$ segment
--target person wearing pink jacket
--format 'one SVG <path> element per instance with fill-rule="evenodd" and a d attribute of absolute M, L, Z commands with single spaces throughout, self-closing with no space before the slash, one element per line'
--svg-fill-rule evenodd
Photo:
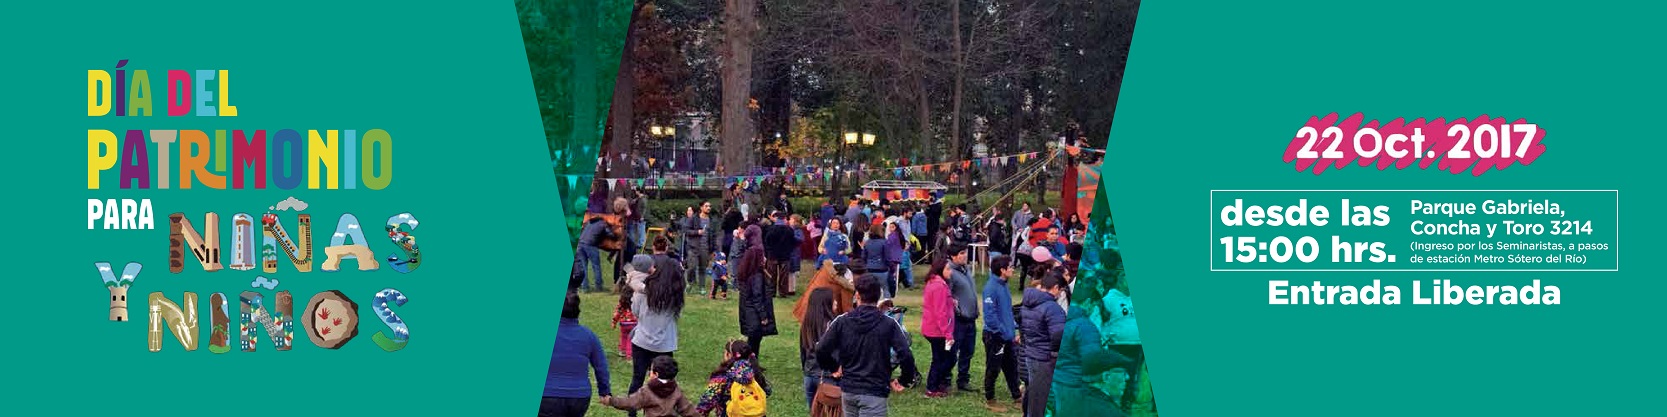
<path fill-rule="evenodd" d="M 924 304 L 922 310 L 920 332 L 930 342 L 932 355 L 928 373 L 925 395 L 930 398 L 941 398 L 947 396 L 950 373 L 955 363 L 953 320 L 956 306 L 947 281 L 946 273 L 947 257 L 939 257 L 931 266 L 923 294 Z"/>

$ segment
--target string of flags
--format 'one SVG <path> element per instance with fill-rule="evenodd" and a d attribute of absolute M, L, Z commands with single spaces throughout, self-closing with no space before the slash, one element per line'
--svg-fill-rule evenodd
<path fill-rule="evenodd" d="M 833 168 L 819 166 L 801 166 L 797 167 L 771 167 L 765 172 L 748 175 L 733 175 L 725 176 L 675 173 L 649 178 L 599 178 L 611 191 L 617 187 L 643 188 L 649 186 L 664 187 L 668 184 L 699 187 L 712 183 L 725 186 L 747 182 L 759 183 L 774 178 L 784 178 L 796 184 L 819 180 L 831 181 L 836 174 Z M 868 168 L 847 169 L 841 174 L 848 178 L 888 173 L 897 179 L 919 174 L 946 173 L 986 167 L 1003 167 L 1015 164 L 1023 164 L 1043 156 L 1044 152 L 1038 151 L 926 164 L 911 164 L 907 158 L 891 161 L 896 166 Z M 1105 152 L 1097 149 L 1062 145 L 1061 149 L 1074 155 L 1083 152 Z M 579 181 L 590 176 L 576 175 L 565 175 L 570 187 L 576 187 Z M 651 167 L 659 161 L 655 158 L 648 158 Z"/>

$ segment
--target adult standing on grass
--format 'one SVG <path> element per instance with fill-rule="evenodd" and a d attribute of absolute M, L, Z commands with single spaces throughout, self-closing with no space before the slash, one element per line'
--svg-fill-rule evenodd
<path fill-rule="evenodd" d="M 796 213 L 789 216 L 787 224 L 793 234 L 793 245 L 788 263 L 787 296 L 796 296 L 798 287 L 797 282 L 797 276 L 801 270 L 804 242 L 808 239 L 807 232 L 804 227 L 805 223 L 802 217 Z"/>
<path fill-rule="evenodd" d="M 683 226 L 686 251 L 684 258 L 688 265 L 694 266 L 687 269 L 687 282 L 696 288 L 703 288 L 707 281 L 706 266 L 711 263 L 711 246 L 716 224 L 711 217 L 711 202 L 704 201 L 700 203 L 698 214 L 687 218 Z"/>
<path fill-rule="evenodd" d="M 740 253 L 730 251 L 735 241 L 734 235 L 735 231 L 743 227 L 742 223 L 745 219 L 738 208 L 731 206 L 726 210 L 723 218 L 721 231 L 722 233 L 721 246 L 713 250 L 725 251 L 730 259 L 738 259 Z"/>
<path fill-rule="evenodd" d="M 857 222 L 857 216 L 862 213 L 862 207 L 860 206 L 860 202 L 857 198 L 853 198 L 849 203 L 843 215 L 842 222 L 848 224 Z"/>
<path fill-rule="evenodd" d="M 954 322 L 954 339 L 958 342 L 954 346 L 957 353 L 957 371 L 956 386 L 959 391 L 975 393 L 981 392 L 970 385 L 971 362 L 976 351 L 977 320 L 980 314 L 979 294 L 967 265 L 968 248 L 964 245 L 952 244 L 945 248 L 945 255 L 950 260 L 947 267 L 951 294 L 956 302 Z"/>
<path fill-rule="evenodd" d="M 924 287 L 920 331 L 931 345 L 931 358 L 926 381 L 926 398 L 946 398 L 949 385 L 949 377 L 955 363 L 956 352 L 954 348 L 955 339 L 954 330 L 955 300 L 951 295 L 946 275 L 948 258 L 940 257 L 931 265 Z"/>
<path fill-rule="evenodd" d="M 1017 404 L 1021 402 L 1016 346 L 1021 340 L 1016 331 L 1011 295 L 1006 285 L 1009 279 L 1018 277 L 1012 266 L 1012 259 L 1007 256 L 999 256 L 990 261 L 991 274 L 983 288 L 983 302 L 984 322 L 983 337 L 986 355 L 986 366 L 983 386 L 987 408 L 996 413 L 1005 413 L 1008 409 L 995 401 L 996 378 L 1003 375 L 1013 402 Z"/>
<path fill-rule="evenodd" d="M 806 395 L 807 409 L 813 409 L 816 391 L 822 382 L 838 387 L 838 380 L 832 377 L 833 370 L 823 369 L 816 360 L 816 344 L 826 331 L 830 323 L 838 316 L 835 312 L 838 307 L 834 299 L 834 291 L 828 288 L 817 288 L 807 293 L 808 305 L 801 322 L 800 333 L 800 358 L 804 375 L 804 386 Z"/>
<path fill-rule="evenodd" d="M 1034 217 L 1029 202 L 1024 202 L 1019 209 L 1013 214 L 1010 225 L 1013 229 L 1010 246 L 1014 252 L 1009 253 L 1019 254 L 1019 246 L 1029 234 L 1029 227 Z"/>
<path fill-rule="evenodd" d="M 569 292 L 565 300 L 538 413 L 539 417 L 582 417 L 588 410 L 590 402 L 591 373 L 585 371 L 593 371 L 597 395 L 601 397 L 610 397 L 611 393 L 607 360 L 600 341 L 592 331 L 579 323 L 580 299 L 577 293 Z"/>
<path fill-rule="evenodd" d="M 881 417 L 887 415 L 887 399 L 891 392 L 900 392 L 919 377 L 910 349 L 910 341 L 901 325 L 887 316 L 876 306 L 880 299 L 881 284 L 873 275 L 866 275 L 856 280 L 859 305 L 850 312 L 835 319 L 816 345 L 816 356 L 819 366 L 824 369 L 838 369 L 845 417 Z M 897 358 L 901 363 L 901 375 L 893 379 L 891 362 L 893 351 L 902 353 Z"/>
<path fill-rule="evenodd" d="M 998 216 L 993 216 L 986 225 L 985 232 L 989 245 L 989 252 L 991 257 L 999 256 L 1005 254 L 1015 254 L 1012 250 L 1011 241 L 1009 237 L 1010 226 L 1006 225 L 1006 220 Z"/>
<path fill-rule="evenodd" d="M 774 297 L 787 297 L 792 289 L 788 279 L 792 269 L 789 265 L 798 247 L 798 241 L 795 237 L 793 228 L 788 224 L 785 212 L 774 210 L 761 226 L 763 230 L 762 246 L 764 250 L 765 258 L 764 270 L 766 278 L 774 289 Z"/>
<path fill-rule="evenodd" d="M 918 241 L 926 243 L 930 243 L 931 240 L 929 235 L 931 230 L 926 215 L 924 211 L 912 208 L 906 213 L 913 213 L 909 216 L 910 226 L 910 230 Z"/>
<path fill-rule="evenodd" d="M 760 348 L 764 337 L 778 334 L 774 315 L 772 286 L 765 272 L 765 260 L 760 227 L 755 225 L 746 227 L 743 237 L 749 242 L 738 264 L 736 277 L 740 296 L 739 305 L 739 321 L 741 333 L 746 337 L 754 355 L 762 356 Z"/>
<path fill-rule="evenodd" d="M 678 347 L 678 324 L 684 304 L 685 281 L 675 268 L 665 267 L 666 262 L 658 262 L 652 257 L 638 257 L 633 260 L 633 269 L 640 268 L 639 259 L 651 266 L 653 272 L 645 278 L 641 289 L 632 288 L 643 295 L 640 302 L 634 297 L 633 312 L 638 318 L 638 326 L 634 329 L 632 339 L 632 350 L 633 372 L 628 394 L 633 394 L 642 387 L 645 377 L 654 358 L 661 356 L 672 356 Z M 656 245 L 666 241 L 662 238 L 657 239 Z M 634 411 L 627 415 L 635 416 Z"/>
<path fill-rule="evenodd" d="M 887 278 L 887 285 L 892 296 L 895 297 L 899 286 L 910 284 L 902 279 L 901 269 L 906 258 L 904 252 L 907 240 L 902 233 L 897 221 L 888 221 L 884 223 L 886 244 L 885 245 L 885 258 Z"/>
<path fill-rule="evenodd" d="M 937 240 L 944 227 L 944 195 L 937 193 L 927 205 L 927 240 Z"/>
<path fill-rule="evenodd" d="M 1029 369 L 1023 408 L 1025 417 L 1044 417 L 1065 325 L 1066 313 L 1055 301 L 1062 290 L 1063 274 L 1052 272 L 1045 275 L 1036 286 L 1024 289 L 1020 316 L 1022 339 L 1027 342 L 1021 348 Z"/>
<path fill-rule="evenodd" d="M 887 264 L 887 242 L 885 236 L 885 230 L 883 225 L 869 225 L 868 229 L 867 238 L 862 242 L 864 266 L 867 274 L 875 277 L 882 282 L 882 298 L 888 299 L 895 296 L 895 281 L 890 278 L 890 270 Z"/>

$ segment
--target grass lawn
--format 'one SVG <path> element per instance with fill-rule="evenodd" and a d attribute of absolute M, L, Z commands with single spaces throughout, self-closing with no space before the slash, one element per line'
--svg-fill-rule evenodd
<path fill-rule="evenodd" d="M 675 354 L 681 371 L 677 381 L 691 402 L 696 402 L 709 374 L 722 360 L 722 345 L 732 339 L 744 339 L 739 333 L 737 298 L 733 291 L 729 300 L 711 300 L 691 294 L 679 323 L 679 349 Z M 776 299 L 775 307 L 780 335 L 764 338 L 762 355 L 766 378 L 773 384 L 768 408 L 770 416 L 808 416 L 802 385 L 803 379 L 798 353 L 799 326 L 792 316 L 794 299 Z M 581 295 L 583 303 L 581 323 L 596 332 L 608 351 L 612 388 L 616 395 L 625 395 L 630 382 L 632 364 L 617 354 L 619 331 L 611 328 L 609 320 L 618 301 L 617 294 L 586 293 Z M 999 415 L 986 410 L 982 394 L 952 392 L 950 397 L 942 399 L 923 398 L 924 384 L 924 379 L 915 387 L 890 396 L 889 416 L 934 416 Z M 926 266 L 917 266 L 915 270 L 917 290 L 901 290 L 896 303 L 909 308 L 904 322 L 913 339 L 912 346 L 916 365 L 924 375 L 930 362 L 929 344 L 918 332 L 921 297 L 918 284 L 924 281 Z M 981 343 L 972 362 L 972 386 L 982 388 L 985 348 Z M 1007 398 L 1005 382 L 997 381 L 997 399 L 1010 409 L 1004 416 L 1017 416 L 1021 411 Z M 625 414 L 609 407 L 593 404 L 587 416 L 615 416 Z M 801 275 L 800 291 L 809 280 L 807 275 Z M 984 279 L 982 275 L 974 278 L 981 289 Z M 1014 301 L 1020 298 L 1015 290 Z"/>

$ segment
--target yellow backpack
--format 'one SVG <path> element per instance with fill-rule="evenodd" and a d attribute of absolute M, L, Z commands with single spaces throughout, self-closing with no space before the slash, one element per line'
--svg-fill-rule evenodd
<path fill-rule="evenodd" d="M 764 417 L 767 403 L 766 394 L 755 378 L 745 384 L 738 382 L 731 383 L 729 400 L 726 409 L 728 417 Z"/>

